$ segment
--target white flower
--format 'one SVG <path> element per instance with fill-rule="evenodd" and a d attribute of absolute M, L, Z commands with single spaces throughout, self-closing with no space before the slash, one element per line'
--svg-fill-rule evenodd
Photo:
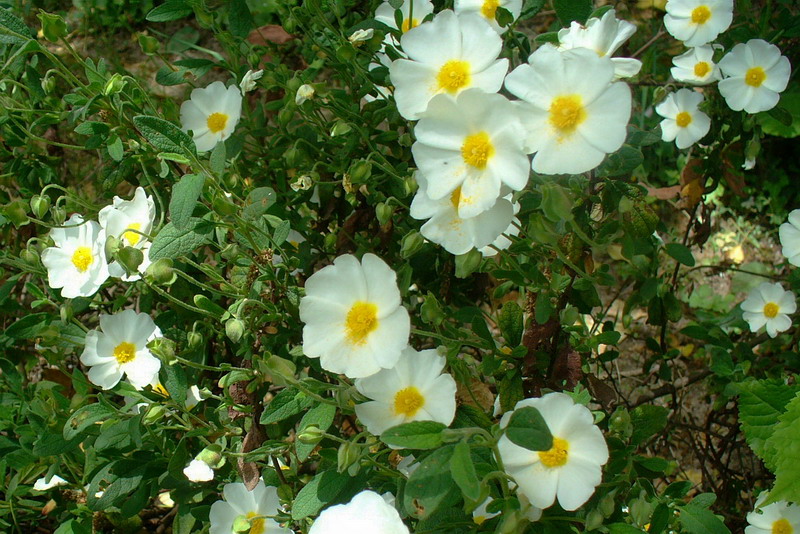
<path fill-rule="evenodd" d="M 600 18 L 594 17 L 589 19 L 584 27 L 574 20 L 569 27 L 558 31 L 559 49 L 566 50 L 577 48 L 587 48 L 596 52 L 599 57 L 612 56 L 616 50 L 636 32 L 636 26 L 630 22 L 616 19 L 615 9 L 610 9 Z M 615 69 L 615 77 L 619 78 L 636 76 L 641 68 L 641 61 L 633 58 L 611 58 Z"/>
<path fill-rule="evenodd" d="M 728 29 L 732 21 L 733 13 L 733 0 L 668 0 L 665 7 L 666 13 L 664 23 L 668 32 L 675 38 L 684 42 L 687 47 L 694 47 L 703 45 L 712 41 L 721 33 Z"/>
<path fill-rule="evenodd" d="M 197 385 L 193 385 L 188 389 L 185 404 L 186 409 L 191 410 L 206 398 L 205 391 L 200 390 Z"/>
<path fill-rule="evenodd" d="M 503 8 L 509 11 L 515 20 L 519 17 L 523 4 L 523 0 L 455 0 L 454 7 L 455 13 L 459 15 L 469 13 L 476 13 L 482 16 L 490 25 L 495 31 L 501 34 L 507 31 L 508 27 L 501 27 L 496 20 L 496 13 L 498 8 Z"/>
<path fill-rule="evenodd" d="M 160 360 L 151 354 L 146 346 L 149 341 L 161 336 L 160 331 L 149 315 L 127 309 L 114 315 L 101 314 L 99 318 L 100 330 L 91 330 L 86 334 L 85 348 L 79 360 L 84 364 L 91 367 L 88 373 L 89 380 L 103 389 L 112 389 L 124 375 L 137 390 L 151 384 L 156 379 L 161 365 Z"/>
<path fill-rule="evenodd" d="M 512 241 L 509 237 L 515 237 L 519 235 L 521 223 L 516 216 L 520 209 L 520 203 L 512 201 L 512 196 L 508 195 L 503 198 L 512 203 L 513 212 L 514 216 L 508 226 L 493 242 L 486 246 L 479 249 L 479 252 L 485 257 L 492 257 L 496 255 L 499 250 L 504 250 L 511 246 Z M 497 416 L 501 413 L 496 412 L 492 415 Z M 495 401 L 499 404 L 499 395 Z"/>
<path fill-rule="evenodd" d="M 735 111 L 743 110 L 748 113 L 756 113 L 769 110 L 776 106 L 780 98 L 779 93 L 786 89 L 791 71 L 790 61 L 780 53 L 779 48 L 761 39 L 751 39 L 745 44 L 740 42 L 720 61 L 719 66 L 725 78 L 719 82 L 719 90 L 729 107 Z"/>
<path fill-rule="evenodd" d="M 655 111 L 665 119 L 661 121 L 662 140 L 669 142 L 675 140 L 678 149 L 688 148 L 707 134 L 710 128 L 711 121 L 707 115 L 697 108 L 704 100 L 703 95 L 690 89 L 683 88 L 668 95 L 665 100 L 656 106 Z"/>
<path fill-rule="evenodd" d="M 432 98 L 439 94 L 454 96 L 467 89 L 474 87 L 493 94 L 501 88 L 508 66 L 508 59 L 497 59 L 502 47 L 502 39 L 482 17 L 472 14 L 457 16 L 453 11 L 444 10 L 432 20 L 408 31 L 401 37 L 401 48 L 410 59 L 399 59 L 393 62 L 390 68 L 390 77 L 395 89 L 394 94 L 399 113 L 406 119 L 417 120 L 425 111 Z"/>
<path fill-rule="evenodd" d="M 214 471 L 210 466 L 201 460 L 193 459 L 183 471 L 184 475 L 192 482 L 204 482 L 213 480 L 214 476 Z"/>
<path fill-rule="evenodd" d="M 503 96 L 474 89 L 463 92 L 454 98 L 444 95 L 434 97 L 425 115 L 415 127 L 416 142 L 411 146 L 415 162 L 427 181 L 426 193 L 431 200 L 449 199 L 459 187 L 458 217 L 469 218 L 493 207 L 501 195 L 501 186 L 505 185 L 514 190 L 521 190 L 527 184 L 530 164 L 523 145 L 526 132 L 517 118 L 517 109 Z"/>
<path fill-rule="evenodd" d="M 374 29 L 370 28 L 368 29 L 361 29 L 357 30 L 350 35 L 348 39 L 351 43 L 356 44 L 369 40 L 373 37 L 374 33 Z"/>
<path fill-rule="evenodd" d="M 33 489 L 39 491 L 45 491 L 50 489 L 56 487 L 69 484 L 69 482 L 57 475 L 52 475 L 49 479 L 49 481 L 46 477 L 42 477 L 36 480 L 33 486 Z"/>
<path fill-rule="evenodd" d="M 456 384 L 451 375 L 442 372 L 447 360 L 434 349 L 425 350 L 418 352 L 408 345 L 402 353 L 401 357 L 393 368 L 383 370 L 372 376 L 355 380 L 355 386 L 360 393 L 372 400 L 355 406 L 356 415 L 372 434 L 379 435 L 389 428 L 401 424 L 414 421 L 434 421 L 447 425 L 451 423 L 455 415 L 456 405 Z"/>
<path fill-rule="evenodd" d="M 607 57 L 602 58 L 589 49 L 578 48 L 561 52 L 551 45 L 544 45 L 529 57 L 529 64 L 520 65 L 507 76 L 505 85 L 510 92 L 521 99 L 519 110 L 523 124 L 528 130 L 528 151 L 536 153 L 532 162 L 533 171 L 545 174 L 579 174 L 597 167 L 608 153 L 612 153 L 621 147 L 627 135 L 626 127 L 631 113 L 631 92 L 623 82 L 614 82 L 614 63 Z"/>
<path fill-rule="evenodd" d="M 393 367 L 399 359 L 402 351 L 407 345 L 410 332 L 410 320 L 407 310 L 402 307 L 395 272 L 377 256 L 369 253 L 364 255 L 360 263 L 353 255 L 338 256 L 332 264 L 313 274 L 305 283 L 306 296 L 300 301 L 300 318 L 305 324 L 303 331 L 303 351 L 309 358 L 319 358 L 322 368 L 333 373 L 342 373 L 351 378 L 365 377 L 377 373 L 380 369 Z"/>
<path fill-rule="evenodd" d="M 112 205 L 106 206 L 100 210 L 98 217 L 99 223 L 105 232 L 106 236 L 112 236 L 120 240 L 120 245 L 139 249 L 143 252 L 144 258 L 138 269 L 140 273 L 144 272 L 151 263 L 149 257 L 149 251 L 151 243 L 143 234 L 147 235 L 152 231 L 155 219 L 155 203 L 153 197 L 149 196 L 142 187 L 137 187 L 132 200 L 124 200 L 117 196 L 114 197 Z M 119 277 L 126 281 L 135 281 L 141 278 L 138 274 L 126 275 L 124 268 L 115 261 L 108 265 L 110 276 Z"/>
<path fill-rule="evenodd" d="M 264 70 L 260 70 L 254 71 L 249 69 L 242 79 L 239 85 L 242 94 L 249 92 L 255 89 L 257 85 L 257 81 L 263 77 Z"/>
<path fill-rule="evenodd" d="M 395 18 L 395 9 L 390 5 L 388 1 L 383 2 L 376 10 L 374 19 L 388 26 L 393 29 L 399 29 L 404 33 L 413 28 L 417 28 L 423 19 L 433 12 L 434 7 L 430 0 L 404 0 L 400 8 L 402 16 L 401 28 L 398 28 Z"/>
<path fill-rule="evenodd" d="M 416 176 L 419 188 L 411 204 L 410 216 L 419 220 L 428 219 L 420 231 L 425 238 L 444 247 L 450 254 L 459 255 L 468 252 L 473 248 L 483 249 L 493 243 L 509 227 L 514 215 L 513 205 L 506 198 L 498 198 L 492 207 L 471 218 L 461 218 L 458 214 L 458 208 L 461 201 L 461 186 L 457 187 L 450 195 L 437 200 L 431 199 L 427 194 L 427 181 L 420 172 Z"/>
<path fill-rule="evenodd" d="M 232 85 L 226 89 L 224 82 L 216 81 L 206 87 L 194 89 L 189 100 L 182 103 L 180 113 L 182 129 L 186 131 L 192 131 L 197 150 L 201 152 L 212 150 L 218 143 L 227 139 L 233 132 L 241 116 L 242 94 L 238 87 Z"/>
<path fill-rule="evenodd" d="M 302 104 L 306 101 L 313 98 L 315 94 L 315 90 L 314 87 L 308 84 L 302 84 L 298 89 L 296 93 L 295 102 L 298 106 Z"/>
<path fill-rule="evenodd" d="M 756 502 L 754 511 L 748 513 L 746 518 L 749 524 L 745 529 L 745 534 L 791 534 L 800 530 L 800 506 L 782 501 L 778 501 L 761 508 L 761 504 L 766 500 L 768 493 L 763 491 L 759 496 Z"/>
<path fill-rule="evenodd" d="M 356 495 L 349 503 L 332 506 L 322 511 L 309 530 L 309 534 L 345 534 L 364 533 L 368 532 L 372 534 L 409 534 L 409 530 L 403 523 L 397 510 L 386 502 L 382 496 L 370 490 L 365 490 Z"/>
<path fill-rule="evenodd" d="M 491 513 L 487 512 L 487 506 L 493 502 L 493 500 L 491 497 L 487 497 L 472 513 L 473 521 L 478 525 L 482 525 L 486 521 L 501 514 L 499 512 L 493 512 Z"/>
<path fill-rule="evenodd" d="M 795 296 L 791 291 L 785 291 L 779 283 L 762 282 L 758 287 L 751 291 L 746 300 L 741 303 L 744 320 L 748 322 L 751 331 L 756 332 L 764 325 L 769 336 L 773 338 L 779 333 L 791 328 L 792 322 L 789 315 L 795 312 L 797 308 Z"/>
<path fill-rule="evenodd" d="M 599 428 L 594 424 L 591 412 L 583 405 L 575 404 L 571 397 L 563 393 L 553 392 L 538 398 L 522 400 L 516 404 L 515 410 L 528 406 L 536 407 L 544 419 L 553 437 L 553 447 L 547 451 L 532 451 L 514 444 L 505 434 L 499 439 L 498 447 L 506 472 L 515 478 L 520 493 L 536 508 L 548 508 L 557 497 L 561 507 L 568 511 L 574 511 L 588 500 L 602 479 L 601 466 L 607 462 L 609 456 L 607 445 Z M 514 412 L 503 414 L 500 425 L 505 428 Z"/>
<path fill-rule="evenodd" d="M 405 457 L 397 464 L 396 469 L 407 478 L 408 478 L 419 468 L 420 464 L 413 455 L 410 455 Z"/>
<path fill-rule="evenodd" d="M 696 85 L 706 85 L 721 79 L 721 75 L 719 67 L 713 60 L 714 48 L 710 45 L 704 45 L 695 48 L 691 48 L 683 54 L 673 58 L 673 66 L 670 71 L 673 78 L 679 82 L 690 83 Z"/>
<path fill-rule="evenodd" d="M 74 213 L 62 228 L 53 228 L 49 234 L 56 246 L 46 248 L 41 255 L 42 264 L 47 268 L 49 287 L 56 289 L 61 288 L 61 297 L 70 298 L 85 296 L 92 296 L 109 277 L 109 270 L 104 251 L 105 235 L 97 221 L 90 221 L 84 224 L 83 217 Z"/>
<path fill-rule="evenodd" d="M 787 222 L 782 224 L 779 229 L 779 235 L 782 248 L 782 253 L 789 263 L 795 266 L 800 266 L 800 209 L 796 209 L 789 214 Z"/>
<path fill-rule="evenodd" d="M 248 491 L 243 483 L 234 483 L 226 484 L 223 489 L 224 500 L 217 501 L 212 504 L 209 515 L 210 527 L 209 534 L 232 534 L 234 523 L 238 517 L 242 516 L 250 521 L 251 526 L 249 532 L 253 534 L 293 534 L 290 529 L 281 527 L 272 517 L 276 516 L 280 508 L 280 504 L 276 487 L 266 486 L 260 479 L 253 491 Z"/>

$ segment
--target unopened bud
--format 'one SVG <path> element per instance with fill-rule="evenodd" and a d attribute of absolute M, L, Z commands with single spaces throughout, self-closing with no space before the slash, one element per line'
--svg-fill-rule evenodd
<path fill-rule="evenodd" d="M 144 256 L 142 251 L 133 247 L 124 247 L 119 249 L 116 256 L 120 264 L 121 264 L 128 274 L 138 273 L 138 269 L 144 260 Z"/>
<path fill-rule="evenodd" d="M 216 444 L 211 444 L 196 455 L 195 459 L 205 462 L 208 465 L 213 468 L 217 468 L 223 465 L 224 458 L 222 454 L 222 449 L 220 445 Z"/>
<path fill-rule="evenodd" d="M 297 435 L 297 439 L 302 443 L 310 445 L 314 445 L 320 442 L 325 436 L 325 432 L 321 430 L 318 426 L 314 425 L 309 425 L 304 429 Z"/>
<path fill-rule="evenodd" d="M 231 318 L 226 321 L 225 326 L 225 331 L 228 338 L 234 343 L 238 343 L 244 334 L 245 330 L 245 326 L 243 322 L 236 318 Z"/>
<path fill-rule="evenodd" d="M 30 205 L 32 213 L 38 218 L 41 219 L 48 213 L 50 206 L 50 198 L 46 196 L 38 195 L 34 195 L 30 201 Z"/>
<path fill-rule="evenodd" d="M 349 172 L 351 181 L 354 184 L 362 184 L 367 182 L 371 175 L 372 163 L 366 160 L 359 160 L 351 165 Z"/>
<path fill-rule="evenodd" d="M 146 270 L 146 275 L 155 283 L 165 285 L 171 283 L 176 277 L 172 267 L 173 263 L 171 259 L 165 258 L 161 258 L 152 263 Z"/>
<path fill-rule="evenodd" d="M 400 254 L 403 259 L 408 259 L 418 252 L 424 244 L 424 237 L 417 231 L 412 231 L 404 236 L 401 243 L 401 249 Z"/>
<path fill-rule="evenodd" d="M 340 445 L 337 454 L 337 470 L 339 473 L 343 473 L 353 464 L 359 459 L 361 452 L 359 446 L 351 442 L 345 442 Z"/>
<path fill-rule="evenodd" d="M 247 516 L 243 515 L 239 515 L 234 520 L 232 528 L 234 532 L 239 533 L 245 533 L 250 532 L 251 526 L 250 520 Z"/>
<path fill-rule="evenodd" d="M 143 424 L 153 424 L 157 422 L 164 416 L 165 412 L 165 408 L 162 406 L 156 403 L 148 405 L 147 411 L 143 419 Z"/>
<path fill-rule="evenodd" d="M 103 90 L 103 94 L 106 96 L 112 95 L 118 93 L 122 91 L 126 83 L 126 82 L 121 74 L 115 73 L 109 79 L 106 83 Z"/>
<path fill-rule="evenodd" d="M 40 11 L 38 15 L 42 25 L 41 30 L 43 36 L 49 41 L 56 43 L 62 38 L 66 36 L 68 32 L 66 24 L 64 20 L 61 16 Z"/>
<path fill-rule="evenodd" d="M 119 239 L 113 235 L 109 235 L 106 239 L 104 250 L 105 255 L 109 260 L 115 256 L 121 247 L 121 243 Z"/>
<path fill-rule="evenodd" d="M 160 46 L 158 40 L 151 36 L 147 35 L 143 33 L 138 33 L 138 41 L 141 49 L 144 54 L 149 56 L 154 54 L 158 52 Z"/>
<path fill-rule="evenodd" d="M 384 202 L 380 202 L 382 203 L 378 203 L 375 209 L 377 219 L 382 226 L 386 224 L 390 220 L 392 216 L 394 211 L 393 207 Z"/>
<path fill-rule="evenodd" d="M 203 335 L 196 331 L 190 331 L 187 335 L 187 343 L 190 348 L 197 348 L 201 346 L 203 342 Z"/>
<path fill-rule="evenodd" d="M 20 258 L 27 264 L 33 266 L 37 266 L 39 263 L 39 256 L 34 249 L 24 249 L 20 254 Z"/>

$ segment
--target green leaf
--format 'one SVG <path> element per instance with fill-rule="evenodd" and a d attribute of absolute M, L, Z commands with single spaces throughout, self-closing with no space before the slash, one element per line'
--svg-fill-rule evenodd
<path fill-rule="evenodd" d="M 187 255 L 207 242 L 214 226 L 208 221 L 198 218 L 190 218 L 186 228 L 179 230 L 171 222 L 164 226 L 152 242 L 149 255 L 152 262 L 162 258 L 173 259 Z"/>
<path fill-rule="evenodd" d="M 680 508 L 679 521 L 686 531 L 692 534 L 730 534 L 730 530 L 726 527 L 724 523 L 709 510 L 700 506 L 691 503 Z"/>
<path fill-rule="evenodd" d="M 114 161 L 119 162 L 123 159 L 124 155 L 124 149 L 122 141 L 118 136 L 114 135 L 110 137 L 107 143 L 107 150 L 109 155 Z"/>
<path fill-rule="evenodd" d="M 309 426 L 313 425 L 319 428 L 320 430 L 325 431 L 330 427 L 336 414 L 336 407 L 329 404 L 320 404 L 307 412 L 301 420 L 298 426 L 298 434 Z M 316 446 L 316 444 L 309 444 L 296 441 L 295 448 L 298 459 L 301 462 L 305 461 Z"/>
<path fill-rule="evenodd" d="M 696 264 L 692 254 L 691 250 L 687 247 L 681 244 L 675 243 L 669 243 L 665 245 L 666 252 L 674 259 L 686 266 L 692 267 Z"/>
<path fill-rule="evenodd" d="M 294 520 L 299 520 L 318 513 L 323 507 L 336 501 L 346 500 L 358 491 L 361 481 L 356 478 L 352 478 L 345 474 L 340 474 L 334 468 L 318 474 L 299 491 L 293 502 L 291 514 Z"/>
<path fill-rule="evenodd" d="M 450 462 L 450 468 L 453 479 L 461 490 L 464 496 L 473 501 L 477 501 L 480 497 L 480 482 L 477 476 L 471 456 L 469 445 L 463 441 L 456 444 Z"/>
<path fill-rule="evenodd" d="M 36 313 L 27 315 L 15 321 L 5 330 L 4 335 L 14 339 L 32 339 L 39 336 L 47 327 L 50 314 L 46 313 Z"/>
<path fill-rule="evenodd" d="M 418 518 L 425 518 L 435 514 L 438 509 L 445 509 L 459 500 L 460 492 L 454 481 L 450 471 L 450 461 L 455 449 L 452 444 L 438 449 L 421 461 L 419 466 L 411 475 L 406 485 L 404 496 L 404 505 L 409 514 Z"/>
<path fill-rule="evenodd" d="M 523 319 L 523 312 L 520 306 L 515 301 L 508 301 L 503 306 L 498 316 L 498 325 L 508 345 L 512 347 L 519 345 L 522 339 L 522 335 L 524 330 Z"/>
<path fill-rule="evenodd" d="M 162 365 L 162 369 L 165 377 L 163 385 L 169 394 L 171 399 L 181 405 L 186 403 L 188 385 L 186 375 L 182 365 L 175 365 Z"/>
<path fill-rule="evenodd" d="M 740 393 L 738 406 L 741 426 L 748 444 L 755 453 L 768 464 L 773 464 L 768 459 L 766 444 L 775 429 L 781 415 L 797 392 L 797 388 L 785 384 L 780 380 L 762 380 L 743 383 L 739 384 Z"/>
<path fill-rule="evenodd" d="M 644 157 L 641 151 L 637 148 L 624 143 L 621 148 L 616 152 L 609 155 L 597 170 L 597 176 L 603 177 L 625 175 L 629 174 L 640 165 L 644 162 Z"/>
<path fill-rule="evenodd" d="M 554 0 L 553 3 L 556 13 L 563 26 L 568 27 L 573 20 L 583 24 L 587 21 L 593 9 L 592 1 L 588 0 Z"/>
<path fill-rule="evenodd" d="M 498 394 L 500 398 L 501 407 L 503 412 L 512 410 L 519 401 L 524 399 L 524 391 L 522 377 L 519 371 L 508 371 L 498 383 Z"/>
<path fill-rule="evenodd" d="M 425 450 L 439 447 L 442 443 L 442 439 L 441 432 L 447 427 L 440 423 L 432 421 L 416 421 L 392 427 L 383 432 L 380 437 L 381 441 L 389 445 L 394 447 Z"/>
<path fill-rule="evenodd" d="M 540 206 L 546 218 L 551 221 L 557 223 L 561 221 L 571 221 L 573 218 L 572 210 L 575 204 L 574 200 L 568 191 L 556 183 L 552 182 L 546 182 L 539 186 L 542 197 Z"/>
<path fill-rule="evenodd" d="M 113 410 L 104 404 L 100 403 L 94 403 L 82 407 L 75 411 L 72 415 L 66 422 L 63 429 L 63 436 L 65 440 L 69 441 L 89 427 L 97 422 L 105 419 L 114 414 Z"/>
<path fill-rule="evenodd" d="M 186 1 L 182 0 L 167 0 L 165 3 L 152 9 L 146 16 L 146 20 L 150 22 L 166 22 L 176 20 L 187 16 L 193 12 L 193 11 Z"/>
<path fill-rule="evenodd" d="M 768 464 L 776 476 L 774 485 L 763 505 L 765 505 L 782 500 L 796 502 L 800 501 L 800 392 L 788 404 L 785 412 L 781 415 L 772 435 L 766 442 L 767 456 L 773 456 Z"/>
<path fill-rule="evenodd" d="M 7 44 L 13 44 L 24 43 L 34 38 L 32 32 L 22 20 L 17 17 L 8 9 L 0 9 L 0 43 Z"/>
<path fill-rule="evenodd" d="M 531 406 L 524 406 L 514 411 L 505 430 L 506 435 L 514 444 L 532 451 L 546 451 L 552 448 L 553 444 L 553 438 L 550 431 L 539 410 Z"/>
<path fill-rule="evenodd" d="M 185 228 L 188 224 L 203 188 L 205 180 L 204 176 L 193 174 L 188 174 L 183 176 L 180 180 L 173 188 L 169 206 L 169 211 L 171 222 L 176 229 L 181 230 Z"/>
<path fill-rule="evenodd" d="M 645 531 L 628 524 L 624 523 L 615 523 L 607 525 L 609 534 L 643 534 Z"/>
<path fill-rule="evenodd" d="M 520 16 L 520 20 L 524 20 L 532 17 L 536 15 L 543 8 L 545 4 L 545 0 L 525 0 L 521 12 Z"/>
<path fill-rule="evenodd" d="M 277 422 L 283 420 L 300 413 L 313 405 L 314 400 L 303 393 L 294 388 L 286 388 L 277 395 L 264 410 L 260 420 L 261 424 L 265 425 Z"/>
<path fill-rule="evenodd" d="M 242 38 L 247 37 L 253 25 L 253 18 L 245 0 L 233 0 L 230 4 L 230 8 L 228 17 L 231 33 L 236 36 Z"/>
<path fill-rule="evenodd" d="M 212 172 L 221 177 L 225 169 L 226 155 L 226 143 L 217 143 L 210 156 L 209 162 Z"/>
<path fill-rule="evenodd" d="M 275 191 L 269 187 L 262 187 L 251 190 L 245 201 L 242 213 L 242 217 L 249 220 L 256 219 L 265 213 L 274 203 L 276 199 Z"/>
<path fill-rule="evenodd" d="M 642 405 L 631 411 L 631 421 L 633 428 L 633 432 L 631 438 L 631 445 L 637 445 L 641 443 L 663 429 L 666 425 L 668 414 L 668 410 L 664 407 L 652 405 Z"/>
<path fill-rule="evenodd" d="M 274 246 L 278 247 L 282 245 L 286 240 L 289 234 L 291 227 L 290 222 L 287 220 L 281 221 L 275 229 L 272 238 Z"/>
<path fill-rule="evenodd" d="M 159 150 L 165 152 L 173 152 L 180 153 L 185 150 L 193 155 L 196 154 L 196 148 L 194 142 L 190 136 L 172 123 L 157 117 L 139 115 L 133 118 L 134 124 L 146 140 Z"/>

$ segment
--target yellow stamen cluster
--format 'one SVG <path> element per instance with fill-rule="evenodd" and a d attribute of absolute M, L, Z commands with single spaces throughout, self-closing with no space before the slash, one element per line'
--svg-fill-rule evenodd
<path fill-rule="evenodd" d="M 228 115 L 222 113 L 216 112 L 209 115 L 207 119 L 207 126 L 210 131 L 215 134 L 220 132 L 224 130 L 227 124 L 228 119 Z"/>
<path fill-rule="evenodd" d="M 419 24 L 419 20 L 415 18 L 413 19 L 405 19 L 402 21 L 401 28 L 402 32 L 405 33 L 411 29 L 417 27 Z"/>
<path fill-rule="evenodd" d="M 135 246 L 141 238 L 141 234 L 137 233 L 141 228 L 141 223 L 133 223 L 129 225 L 127 230 L 123 233 L 123 237 L 131 246 Z"/>
<path fill-rule="evenodd" d="M 416 387 L 410 386 L 397 392 L 394 398 L 393 408 L 395 415 L 402 415 L 408 417 L 412 417 L 425 405 L 425 400 L 423 396 Z"/>
<path fill-rule="evenodd" d="M 470 84 L 471 78 L 471 70 L 468 62 L 460 60 L 452 60 L 447 62 L 442 66 L 437 75 L 437 82 L 440 90 L 443 90 L 453 94 L 457 92 Z"/>
<path fill-rule="evenodd" d="M 794 530 L 792 526 L 786 518 L 782 518 L 772 523 L 771 534 L 793 534 Z"/>
<path fill-rule="evenodd" d="M 86 272 L 94 261 L 91 249 L 88 247 L 83 246 L 77 248 L 74 252 L 71 260 L 73 264 L 80 273 Z"/>
<path fill-rule="evenodd" d="M 265 518 L 256 516 L 260 515 L 256 512 L 248 512 L 247 517 L 250 521 L 250 527 L 249 534 L 263 534 L 265 531 Z"/>
<path fill-rule="evenodd" d="M 350 343 L 354 345 L 361 345 L 365 343 L 367 338 L 370 333 L 377 329 L 379 322 L 377 318 L 377 307 L 371 303 L 358 301 L 354 304 L 349 311 L 346 317 L 345 325 L 346 335 Z"/>
<path fill-rule="evenodd" d="M 745 79 L 745 83 L 750 86 L 755 87 L 760 87 L 766 78 L 766 74 L 762 67 L 752 67 L 746 72 Z"/>
<path fill-rule="evenodd" d="M 462 145 L 461 150 L 463 161 L 467 164 L 478 169 L 482 170 L 486 168 L 488 162 L 494 154 L 495 150 L 488 133 L 484 132 L 480 132 L 466 137 Z"/>
<path fill-rule="evenodd" d="M 482 15 L 488 19 L 495 20 L 496 12 L 499 5 L 499 0 L 484 0 L 481 10 Z"/>
<path fill-rule="evenodd" d="M 565 95 L 554 98 L 549 109 L 549 122 L 558 132 L 564 135 L 572 134 L 577 128 L 582 123 L 586 120 L 587 114 L 580 95 Z"/>
<path fill-rule="evenodd" d="M 702 61 L 695 64 L 694 68 L 694 72 L 695 76 L 702 77 L 706 76 L 711 69 L 710 65 L 706 62 Z"/>
<path fill-rule="evenodd" d="M 773 302 L 769 302 L 764 305 L 763 313 L 766 317 L 771 319 L 776 317 L 780 310 L 779 305 Z"/>
<path fill-rule="evenodd" d="M 706 5 L 702 5 L 697 7 L 692 11 L 691 16 L 691 21 L 696 24 L 701 25 L 706 23 L 710 19 L 712 14 L 710 9 Z"/>
<path fill-rule="evenodd" d="M 541 463 L 550 468 L 559 467 L 565 465 L 568 459 L 568 455 L 569 443 L 565 440 L 554 436 L 552 448 L 547 451 L 542 451 L 538 452 Z"/>
<path fill-rule="evenodd" d="M 690 113 L 685 111 L 680 111 L 676 116 L 676 123 L 679 127 L 684 128 L 691 124 L 692 120 L 692 117 Z"/>
<path fill-rule="evenodd" d="M 134 360 L 135 358 L 136 348 L 134 344 L 127 342 L 123 342 L 118 345 L 114 348 L 113 355 L 119 364 L 124 364 Z"/>

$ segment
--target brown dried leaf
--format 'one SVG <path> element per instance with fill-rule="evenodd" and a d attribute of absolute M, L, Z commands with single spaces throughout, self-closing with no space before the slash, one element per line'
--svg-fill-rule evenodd
<path fill-rule="evenodd" d="M 681 190 L 681 185 L 675 185 L 675 186 L 656 188 L 651 187 L 647 186 L 648 195 L 656 198 L 660 200 L 668 200 L 672 199 L 676 197 L 680 194 Z"/>
<path fill-rule="evenodd" d="M 295 38 L 278 25 L 265 25 L 251 31 L 247 38 L 248 41 L 253 44 L 259 46 L 264 46 L 268 43 L 279 44 L 279 45 L 284 44 Z"/>
<path fill-rule="evenodd" d="M 553 367 L 552 380 L 554 384 L 560 386 L 565 381 L 564 387 L 571 391 L 579 382 L 583 375 L 581 368 L 581 356 L 569 346 L 564 346 L 559 352 Z"/>
<path fill-rule="evenodd" d="M 260 476 L 260 471 L 258 465 L 254 462 L 246 462 L 243 457 L 239 457 L 237 462 L 240 475 L 247 489 L 251 492 L 258 483 Z M 264 442 L 265 436 L 260 424 L 254 421 L 253 424 L 243 440 L 242 451 L 244 453 L 250 452 L 258 448 Z"/>
<path fill-rule="evenodd" d="M 479 380 L 473 379 L 468 387 L 460 383 L 457 384 L 457 390 L 456 395 L 457 399 L 461 404 L 465 404 L 477 407 L 486 412 L 492 411 L 494 403 L 494 396 L 486 383 Z"/>
<path fill-rule="evenodd" d="M 592 395 L 592 397 L 598 400 L 605 409 L 617 401 L 617 396 L 615 390 L 603 381 L 592 374 L 587 375 L 588 386 L 587 388 Z"/>

